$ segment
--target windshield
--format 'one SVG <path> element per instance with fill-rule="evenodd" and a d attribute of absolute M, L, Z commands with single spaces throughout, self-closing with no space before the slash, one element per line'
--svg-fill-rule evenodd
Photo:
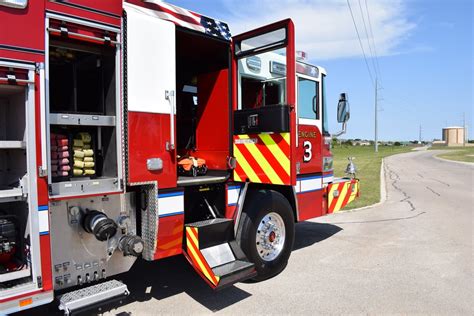
<path fill-rule="evenodd" d="M 323 120 L 322 124 L 323 134 L 325 136 L 329 136 L 329 128 L 327 116 L 326 96 L 325 81 L 325 77 L 326 77 L 323 73 L 322 78 L 322 112 Z"/>

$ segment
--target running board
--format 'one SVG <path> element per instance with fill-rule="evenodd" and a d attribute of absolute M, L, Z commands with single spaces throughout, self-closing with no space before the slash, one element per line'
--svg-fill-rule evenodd
<path fill-rule="evenodd" d="M 233 284 L 256 276 L 256 272 L 254 264 L 249 262 L 234 238 L 233 231 L 233 220 L 218 218 L 215 219 L 186 224 L 186 231 L 185 256 L 196 271 L 206 282 L 212 288 L 217 290 Z"/>
<path fill-rule="evenodd" d="M 59 297 L 59 309 L 64 311 L 64 315 L 70 315 L 73 313 L 80 312 L 105 304 L 122 299 L 128 296 L 130 292 L 128 290 L 127 286 L 118 280 L 112 280 L 97 284 L 84 288 L 69 292 Z"/>

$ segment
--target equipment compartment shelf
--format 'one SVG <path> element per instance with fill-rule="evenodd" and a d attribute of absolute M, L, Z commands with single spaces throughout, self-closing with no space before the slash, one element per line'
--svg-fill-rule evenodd
<path fill-rule="evenodd" d="M 51 125 L 71 125 L 94 126 L 116 126 L 116 117 L 114 116 L 95 115 L 79 114 L 52 113 L 49 115 Z"/>
<path fill-rule="evenodd" d="M 25 149 L 26 147 L 26 142 L 22 141 L 4 141 L 0 140 L 0 149 Z"/>
<path fill-rule="evenodd" d="M 18 271 L 9 272 L 4 274 L 0 274 L 0 283 L 18 279 L 23 278 L 30 276 L 30 268 L 27 267 Z"/>
<path fill-rule="evenodd" d="M 209 184 L 223 183 L 228 179 L 230 175 L 226 171 L 214 170 L 209 170 L 207 174 L 203 176 L 191 177 L 193 176 L 179 176 L 177 182 L 178 186 L 191 186 Z"/>
<path fill-rule="evenodd" d="M 0 186 L 0 203 L 14 201 L 23 199 L 23 190 L 20 188 L 14 188 L 2 189 Z"/>
<path fill-rule="evenodd" d="M 106 193 L 117 192 L 121 190 L 118 178 L 99 178 L 93 179 L 81 178 L 76 179 L 72 179 L 69 181 L 54 183 L 50 184 L 50 193 L 56 197 L 74 196 L 76 195 L 89 194 Z"/>

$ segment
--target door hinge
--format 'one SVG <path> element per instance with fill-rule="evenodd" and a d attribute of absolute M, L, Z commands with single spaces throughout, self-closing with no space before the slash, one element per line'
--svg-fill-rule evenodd
<path fill-rule="evenodd" d="M 45 66 L 43 62 L 42 62 L 38 63 L 35 63 L 35 70 L 36 74 L 38 74 L 41 72 L 39 71 L 45 68 Z"/>
<path fill-rule="evenodd" d="M 39 276 L 37 278 L 37 282 L 38 288 L 42 288 L 43 287 L 42 278 L 43 277 Z"/>

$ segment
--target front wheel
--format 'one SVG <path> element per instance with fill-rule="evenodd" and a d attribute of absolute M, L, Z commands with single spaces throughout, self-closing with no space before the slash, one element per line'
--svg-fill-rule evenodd
<path fill-rule="evenodd" d="M 260 281 L 270 278 L 280 273 L 286 266 L 292 250 L 294 238 L 294 218 L 292 208 L 288 201 L 281 193 L 270 190 L 260 190 L 254 194 L 246 201 L 242 215 L 241 222 L 237 236 L 237 240 L 248 259 L 255 264 L 257 275 L 253 280 Z"/>

